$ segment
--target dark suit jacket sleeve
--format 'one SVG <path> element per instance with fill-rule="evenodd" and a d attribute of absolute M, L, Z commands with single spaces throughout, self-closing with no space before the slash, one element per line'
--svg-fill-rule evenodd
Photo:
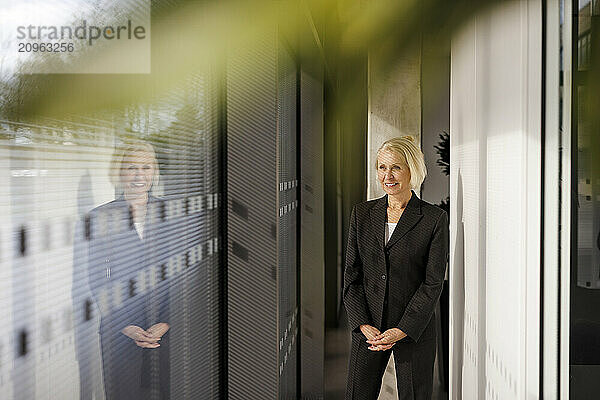
<path fill-rule="evenodd" d="M 352 211 L 346 254 L 344 280 L 344 289 L 343 291 L 344 301 L 348 317 L 349 326 L 352 331 L 357 330 L 362 324 L 372 324 L 371 319 L 369 315 L 363 283 L 363 267 L 358 248 L 357 237 L 356 210 L 355 206 Z"/>
<path fill-rule="evenodd" d="M 426 266 L 425 279 L 411 299 L 397 327 L 414 340 L 417 341 L 428 324 L 432 315 L 442 290 L 447 260 L 448 246 L 448 218 L 445 210 L 438 218 L 430 245 L 428 258 Z"/>

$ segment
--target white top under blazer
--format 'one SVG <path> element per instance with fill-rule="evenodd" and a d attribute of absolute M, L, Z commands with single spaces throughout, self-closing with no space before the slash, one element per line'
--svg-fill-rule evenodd
<path fill-rule="evenodd" d="M 397 225 L 397 223 L 386 223 L 386 230 L 385 243 L 387 244 L 388 241 L 391 236 Z"/>

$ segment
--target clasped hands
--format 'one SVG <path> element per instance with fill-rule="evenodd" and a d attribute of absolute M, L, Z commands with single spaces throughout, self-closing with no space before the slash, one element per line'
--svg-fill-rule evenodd
<path fill-rule="evenodd" d="M 376 328 L 370 325 L 360 325 L 360 330 L 367 339 L 366 342 L 371 345 L 367 349 L 374 351 L 385 351 L 391 349 L 395 344 L 397 342 L 403 339 L 407 336 L 403 331 L 397 328 L 392 328 L 387 330 L 382 333 Z"/>
<path fill-rule="evenodd" d="M 166 323 L 161 322 L 153 325 L 149 328 L 145 330 L 138 326 L 133 325 L 129 325 L 122 329 L 122 333 L 128 337 L 135 341 L 136 345 L 143 348 L 151 348 L 151 349 L 160 347 L 159 342 L 164 334 L 169 330 L 170 326 Z"/>

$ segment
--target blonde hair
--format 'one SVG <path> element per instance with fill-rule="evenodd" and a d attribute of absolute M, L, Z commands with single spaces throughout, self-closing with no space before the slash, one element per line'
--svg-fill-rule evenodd
<path fill-rule="evenodd" d="M 400 137 L 395 137 L 384 142 L 377 151 L 376 166 L 376 170 L 378 167 L 380 153 L 385 150 L 391 151 L 403 157 L 409 169 L 411 175 L 410 184 L 412 189 L 418 189 L 422 184 L 427 174 L 427 171 L 422 151 L 416 145 L 412 136 L 404 136 Z"/>
<path fill-rule="evenodd" d="M 109 168 L 109 177 L 110 181 L 117 189 L 117 193 L 122 193 L 121 175 L 122 165 L 126 156 L 136 153 L 146 153 L 150 155 L 152 159 L 152 164 L 154 168 L 151 190 L 158 186 L 159 180 L 159 169 L 156 154 L 153 146 L 146 142 L 139 140 L 128 140 L 117 146 L 111 160 Z"/>

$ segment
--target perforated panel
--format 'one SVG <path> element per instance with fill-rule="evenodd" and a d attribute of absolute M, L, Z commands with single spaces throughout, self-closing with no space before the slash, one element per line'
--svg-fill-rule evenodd
<path fill-rule="evenodd" d="M 301 106 L 301 176 L 302 184 L 299 188 L 302 197 L 301 222 L 301 263 L 300 267 L 301 285 L 301 372 L 302 396 L 306 398 L 324 398 L 324 392 L 324 292 L 324 262 L 323 175 L 323 91 L 322 78 L 302 71 L 300 80 Z"/>
<path fill-rule="evenodd" d="M 279 365 L 280 379 L 279 398 L 296 398 L 297 357 L 298 315 L 296 286 L 297 282 L 297 241 L 298 187 L 296 160 L 297 144 L 296 121 L 296 69 L 294 61 L 285 47 L 280 45 L 278 49 L 278 111 L 279 195 L 279 209 L 278 267 L 279 303 L 278 309 L 279 327 Z"/>
<path fill-rule="evenodd" d="M 278 207 L 277 154 L 277 46 L 275 31 L 255 37 L 245 45 L 230 54 L 227 73 L 227 165 L 228 171 L 227 186 L 229 202 L 228 233 L 228 365 L 229 399 L 264 398 L 273 399 L 277 397 L 279 376 L 278 355 L 278 329 L 277 310 L 278 292 L 277 243 L 279 211 Z"/>
<path fill-rule="evenodd" d="M 296 66 L 291 56 L 278 40 L 275 30 L 253 36 L 247 45 L 231 54 L 228 67 L 228 190 L 229 202 L 228 249 L 229 397 L 236 399 L 259 398 L 296 398 L 298 312 L 296 287 L 297 263 L 297 235 L 298 181 L 296 169 Z"/>
<path fill-rule="evenodd" d="M 540 227 L 541 103 L 539 92 L 541 12 L 539 3 L 522 1 L 503 4 L 474 17 L 452 40 L 451 97 L 451 245 L 450 268 L 451 290 L 451 344 L 452 348 L 451 389 L 453 398 L 502 399 L 539 398 L 540 288 Z"/>

